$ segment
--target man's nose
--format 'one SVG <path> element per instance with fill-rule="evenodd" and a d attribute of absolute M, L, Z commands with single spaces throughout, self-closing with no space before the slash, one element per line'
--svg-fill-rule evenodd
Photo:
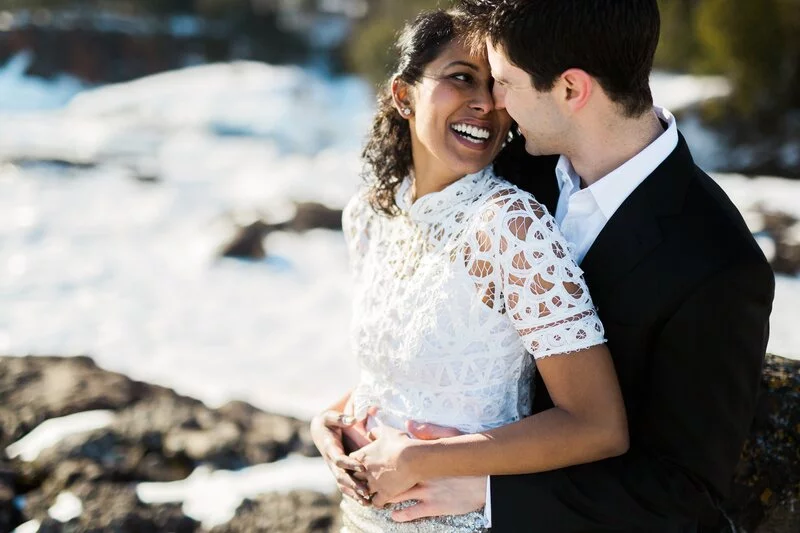
<path fill-rule="evenodd" d="M 505 98 L 506 90 L 499 83 L 495 83 L 492 89 L 492 95 L 494 102 L 494 107 L 499 110 L 505 108 Z"/>

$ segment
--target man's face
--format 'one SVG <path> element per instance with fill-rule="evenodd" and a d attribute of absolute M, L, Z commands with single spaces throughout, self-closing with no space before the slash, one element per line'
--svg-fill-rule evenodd
<path fill-rule="evenodd" d="M 488 58 L 494 80 L 493 94 L 496 109 L 505 109 L 518 125 L 520 131 L 526 140 L 526 151 L 533 155 L 546 155 L 564 153 L 564 137 L 568 125 L 556 103 L 554 91 L 539 91 L 534 88 L 529 74 L 510 62 L 501 49 L 496 48 L 487 41 Z"/>

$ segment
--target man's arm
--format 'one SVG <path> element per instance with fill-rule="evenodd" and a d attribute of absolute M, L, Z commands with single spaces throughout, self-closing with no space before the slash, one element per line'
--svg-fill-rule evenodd
<path fill-rule="evenodd" d="M 766 263 L 757 260 L 735 264 L 706 280 L 682 305 L 665 325 L 648 359 L 646 395 L 634 420 L 630 420 L 631 450 L 622 457 L 538 474 L 491 477 L 493 531 L 527 531 L 563 533 L 590 531 L 669 531 L 677 524 L 694 522 L 713 510 L 714 502 L 728 487 L 754 412 L 762 361 L 766 346 L 774 283 L 773 274 Z"/>

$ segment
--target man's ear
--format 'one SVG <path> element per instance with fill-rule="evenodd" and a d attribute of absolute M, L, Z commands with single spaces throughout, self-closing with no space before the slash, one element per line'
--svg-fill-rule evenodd
<path fill-rule="evenodd" d="M 399 114 L 405 118 L 409 118 L 413 114 L 413 110 L 411 106 L 410 90 L 408 84 L 396 77 L 392 81 L 391 88 L 393 103 Z"/>
<path fill-rule="evenodd" d="M 572 112 L 576 112 L 584 108 L 590 99 L 595 89 L 595 82 L 594 78 L 582 69 L 573 68 L 565 71 L 560 77 L 558 84 L 561 98 L 564 105 Z"/>

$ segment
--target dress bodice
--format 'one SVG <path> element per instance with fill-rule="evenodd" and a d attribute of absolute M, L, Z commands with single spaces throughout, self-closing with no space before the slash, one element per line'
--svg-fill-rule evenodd
<path fill-rule="evenodd" d="M 538 358 L 579 350 L 603 342 L 603 332 L 579 268 L 573 261 L 565 241 L 552 217 L 531 195 L 496 177 L 489 167 L 412 202 L 410 177 L 398 189 L 397 202 L 401 214 L 391 217 L 373 211 L 364 193 L 357 194 L 344 210 L 343 225 L 351 260 L 355 290 L 351 339 L 361 370 L 361 379 L 352 396 L 356 416 L 363 417 L 370 405 L 378 407 L 382 422 L 401 429 L 406 418 L 457 428 L 464 432 L 476 432 L 511 423 L 530 413 L 530 384 Z"/>

